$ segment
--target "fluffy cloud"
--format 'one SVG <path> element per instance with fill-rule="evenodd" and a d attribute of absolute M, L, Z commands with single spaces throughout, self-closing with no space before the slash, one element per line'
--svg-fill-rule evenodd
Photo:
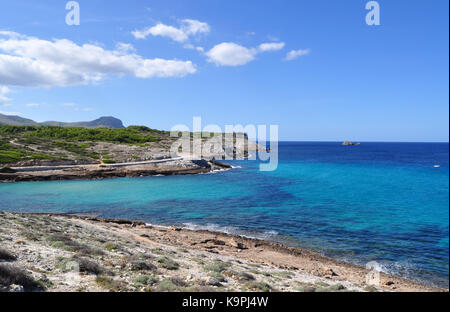
<path fill-rule="evenodd" d="M 208 56 L 208 61 L 214 63 L 219 66 L 237 66 L 244 65 L 254 60 L 256 55 L 263 52 L 275 51 L 283 49 L 285 44 L 283 43 L 264 43 L 260 45 L 256 48 L 247 48 L 232 42 L 225 42 L 215 46 L 205 54 Z"/>
<path fill-rule="evenodd" d="M 285 58 L 286 61 L 290 61 L 298 58 L 302 56 L 306 55 L 310 53 L 310 50 L 308 49 L 301 49 L 299 50 L 292 50 L 289 52 L 287 54 Z"/>
<path fill-rule="evenodd" d="M 99 46 L 92 44 L 79 45 L 67 39 L 57 39 L 49 41 L 8 32 L 0 32 L 0 85 L 6 85 L 36 87 L 49 87 L 87 84 L 100 81 L 110 75 L 132 75 L 140 78 L 163 77 L 181 77 L 197 72 L 191 61 L 167 60 L 159 58 L 151 59 L 145 59 L 134 52 L 134 48 L 127 44 L 120 44 L 113 50 L 106 50 Z"/>
<path fill-rule="evenodd" d="M 11 99 L 6 96 L 7 94 L 11 93 L 11 91 L 8 87 L 4 86 L 0 86 L 0 105 L 5 105 L 7 103 L 11 101 Z"/>
<path fill-rule="evenodd" d="M 210 50 L 206 54 L 211 62 L 215 63 L 216 65 L 227 66 L 237 66 L 246 64 L 251 61 L 255 59 L 255 53 L 253 50 L 231 42 L 225 42 L 215 46 Z"/>
<path fill-rule="evenodd" d="M 157 36 L 167 37 L 175 41 L 180 42 L 184 42 L 188 40 L 190 36 L 192 36 L 203 33 L 210 33 L 210 26 L 206 23 L 195 20 L 189 19 L 183 19 L 181 23 L 180 27 L 178 28 L 160 23 L 154 26 L 146 28 L 142 30 L 137 30 L 132 32 L 133 36 L 137 39 L 144 39 L 150 35 Z"/>
<path fill-rule="evenodd" d="M 282 50 L 285 46 L 285 44 L 284 42 L 280 42 L 278 43 L 264 43 L 260 45 L 259 46 L 258 48 L 261 52 L 276 51 Z"/>
<path fill-rule="evenodd" d="M 148 35 L 167 37 L 175 41 L 180 42 L 186 41 L 188 39 L 188 35 L 187 35 L 181 30 L 172 26 L 165 25 L 160 23 L 152 27 L 147 28 L 143 30 L 137 30 L 132 32 L 133 36 L 137 39 L 145 39 Z"/>

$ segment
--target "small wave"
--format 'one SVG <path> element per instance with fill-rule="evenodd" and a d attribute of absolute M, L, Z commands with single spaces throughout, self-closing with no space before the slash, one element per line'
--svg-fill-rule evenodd
<path fill-rule="evenodd" d="M 233 226 L 221 226 L 217 224 L 209 224 L 203 225 L 191 223 L 183 223 L 183 228 L 190 230 L 204 230 L 214 232 L 227 233 L 225 234 L 235 235 L 248 238 L 266 240 L 270 239 L 270 238 L 278 235 L 279 233 L 275 231 L 271 231 L 261 232 L 260 233 L 247 231 Z"/>
<path fill-rule="evenodd" d="M 241 169 L 244 167 L 240 166 L 232 166 L 233 169 Z"/>
<path fill-rule="evenodd" d="M 166 229 L 170 229 L 170 227 L 168 226 L 166 226 L 158 224 L 149 223 L 145 223 L 145 226 L 148 227 L 161 228 Z"/>
<path fill-rule="evenodd" d="M 368 269 L 400 277 L 421 283 L 438 287 L 448 287 L 448 282 L 445 281 L 439 278 L 431 272 L 427 272 L 422 269 L 416 264 L 410 261 L 395 261 L 381 260 L 371 261 L 364 264 L 362 259 L 356 260 L 353 258 L 343 257 L 339 257 L 339 260 L 346 262 L 364 266 Z"/>
<path fill-rule="evenodd" d="M 217 170 L 213 170 L 209 172 L 203 173 L 198 173 L 198 175 L 207 175 L 216 174 L 222 172 L 228 171 L 231 169 L 215 169 Z"/>

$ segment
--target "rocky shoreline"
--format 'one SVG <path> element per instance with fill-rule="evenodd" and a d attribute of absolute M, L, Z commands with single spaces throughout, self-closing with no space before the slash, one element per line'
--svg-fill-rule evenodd
<path fill-rule="evenodd" d="M 176 160 L 167 160 L 151 163 L 144 163 L 126 164 L 119 166 L 115 165 L 97 164 L 93 164 L 66 166 L 26 167 L 12 168 L 7 172 L 0 172 L 0 182 L 16 182 L 39 181 L 76 180 L 84 180 L 101 179 L 123 177 L 137 177 L 161 175 L 184 175 L 206 173 L 217 170 L 231 169 L 231 166 L 217 161 L 203 160 L 188 160 L 178 159 Z"/>
<path fill-rule="evenodd" d="M 104 219 L 88 215 L 28 214 L 0 212 L 0 291 L 38 291 L 61 292 L 123 291 L 127 292 L 144 291 L 158 292 L 189 291 L 211 292 L 216 291 L 245 291 L 336 292 L 356 291 L 361 292 L 439 292 L 448 290 L 425 285 L 387 274 L 381 273 L 379 282 L 375 283 L 369 270 L 358 266 L 330 259 L 320 254 L 304 249 L 287 247 L 282 244 L 221 233 L 151 225 L 139 221 Z"/>

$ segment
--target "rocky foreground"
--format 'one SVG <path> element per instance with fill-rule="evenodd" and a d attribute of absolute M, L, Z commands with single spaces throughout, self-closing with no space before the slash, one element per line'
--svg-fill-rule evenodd
<path fill-rule="evenodd" d="M 304 292 L 344 292 L 351 291 L 364 292 L 387 291 L 444 291 L 439 289 L 381 273 L 380 284 L 366 285 L 369 271 L 360 267 L 334 261 L 313 252 L 286 247 L 279 244 L 218 233 L 152 226 L 140 222 L 100 219 L 88 216 L 24 214 L 0 212 L 0 291 L 98 292 L 110 291 L 123 292 L 176 292 L 180 291 L 203 292 L 226 291 L 264 292 L 279 291 Z"/>

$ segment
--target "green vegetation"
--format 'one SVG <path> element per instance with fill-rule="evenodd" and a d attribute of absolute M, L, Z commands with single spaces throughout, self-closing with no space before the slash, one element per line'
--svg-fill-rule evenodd
<path fill-rule="evenodd" d="M 6 264 L 0 264 L 0 287 L 8 287 L 11 285 L 19 285 L 23 286 L 25 291 L 33 291 L 40 290 L 40 291 L 44 290 L 42 285 L 39 283 L 25 271 L 15 266 Z"/>
<path fill-rule="evenodd" d="M 22 126 L 0 125 L 0 164 L 10 164 L 28 160 L 67 160 L 68 155 L 64 153 L 65 151 L 75 155 L 77 160 L 88 161 L 98 161 L 101 155 L 89 149 L 96 143 L 101 142 L 117 144 L 124 144 L 142 146 L 154 142 L 159 142 L 163 137 L 167 137 L 168 133 L 163 131 L 155 130 L 142 126 L 132 126 L 122 129 L 97 128 L 61 127 L 55 126 Z M 104 155 L 103 159 L 105 163 L 115 163 L 111 156 Z M 63 152 L 52 152 L 52 150 L 63 151 Z"/>
<path fill-rule="evenodd" d="M 99 159 L 99 154 L 94 152 L 90 152 L 86 150 L 88 148 L 92 145 L 88 144 L 76 144 L 76 143 L 57 141 L 59 142 L 54 142 L 53 145 L 54 146 L 67 151 L 81 156 L 90 158 L 95 159 Z"/>
<path fill-rule="evenodd" d="M 0 136 L 0 164 L 4 164 L 17 162 L 22 160 L 33 159 L 41 159 L 39 160 L 48 159 L 53 159 L 53 157 L 41 153 L 26 151 L 19 149 L 3 140 L 2 140 Z M 0 126 L 1 128 L 6 126 Z M 2 173 L 3 171 L 5 169 L 2 169 Z M 0 132 L 1 135 L 1 129 Z"/>
<path fill-rule="evenodd" d="M 167 257 L 161 257 L 156 260 L 160 265 L 160 267 L 164 268 L 168 270 L 178 270 L 180 266 L 176 261 Z"/>
<path fill-rule="evenodd" d="M 272 287 L 268 284 L 263 282 L 258 282 L 254 281 L 246 284 L 245 285 L 246 288 L 252 291 L 261 292 L 268 292 L 272 291 Z"/>
<path fill-rule="evenodd" d="M 124 283 L 119 281 L 114 280 L 108 277 L 101 276 L 97 276 L 95 282 L 96 280 L 97 285 L 105 289 L 111 290 L 116 292 L 124 290 Z"/>
<path fill-rule="evenodd" d="M 226 279 L 221 273 L 217 272 L 213 272 L 209 273 L 209 277 L 210 276 L 214 278 L 218 280 L 216 281 L 222 282 L 226 282 Z"/>
<path fill-rule="evenodd" d="M 324 282 L 319 281 L 319 283 L 318 281 L 315 285 L 319 287 L 329 287 L 330 285 Z"/>
<path fill-rule="evenodd" d="M 90 256 L 91 255 L 103 255 L 104 253 L 102 250 L 90 247 L 86 245 L 77 242 L 73 240 L 69 237 L 61 234 L 55 234 L 46 238 L 48 242 L 51 247 L 65 250 L 78 253 L 84 255 Z"/>
<path fill-rule="evenodd" d="M 205 266 L 204 269 L 205 271 L 218 272 L 222 272 L 226 270 L 230 265 L 229 264 L 219 260 L 216 260 L 211 263 Z"/>
<path fill-rule="evenodd" d="M 137 277 L 136 276 L 135 283 L 139 286 L 152 286 L 158 282 L 159 280 L 158 278 L 152 275 L 141 275 Z"/>
<path fill-rule="evenodd" d="M 172 292 L 179 291 L 181 286 L 182 287 L 186 287 L 187 285 L 184 281 L 178 278 L 168 278 L 159 283 L 155 290 L 158 292 Z"/>
<path fill-rule="evenodd" d="M 341 284 L 334 284 L 336 285 L 329 286 L 328 289 L 331 292 L 336 292 L 341 291 L 346 289 L 346 287 Z"/>
<path fill-rule="evenodd" d="M 119 249 L 119 245 L 113 242 L 106 242 L 104 246 L 106 250 L 111 251 L 117 250 Z"/>
<path fill-rule="evenodd" d="M 116 143 L 135 144 L 153 142 L 158 141 L 158 136 L 156 135 L 162 132 L 144 127 L 133 126 L 123 129 L 96 128 L 92 129 L 86 128 L 67 127 L 45 126 L 0 126 L 0 135 L 8 135 L 21 136 L 25 138 L 45 140 L 62 140 L 76 142 L 105 142 Z"/>
<path fill-rule="evenodd" d="M 369 292 L 378 292 L 377 288 L 371 285 L 369 285 L 365 287 L 364 290 L 364 291 Z"/>
<path fill-rule="evenodd" d="M 77 256 L 69 258 L 59 257 L 57 259 L 56 268 L 61 270 L 64 272 L 68 272 L 77 269 L 74 265 L 75 263 L 79 266 L 79 271 L 84 273 L 96 275 L 102 275 L 100 274 L 108 275 L 112 275 L 109 271 L 97 263 L 89 259 Z"/>
<path fill-rule="evenodd" d="M 147 261 L 135 261 L 131 263 L 131 270 L 134 271 L 156 271 L 157 269 L 157 267 L 151 263 Z"/>

